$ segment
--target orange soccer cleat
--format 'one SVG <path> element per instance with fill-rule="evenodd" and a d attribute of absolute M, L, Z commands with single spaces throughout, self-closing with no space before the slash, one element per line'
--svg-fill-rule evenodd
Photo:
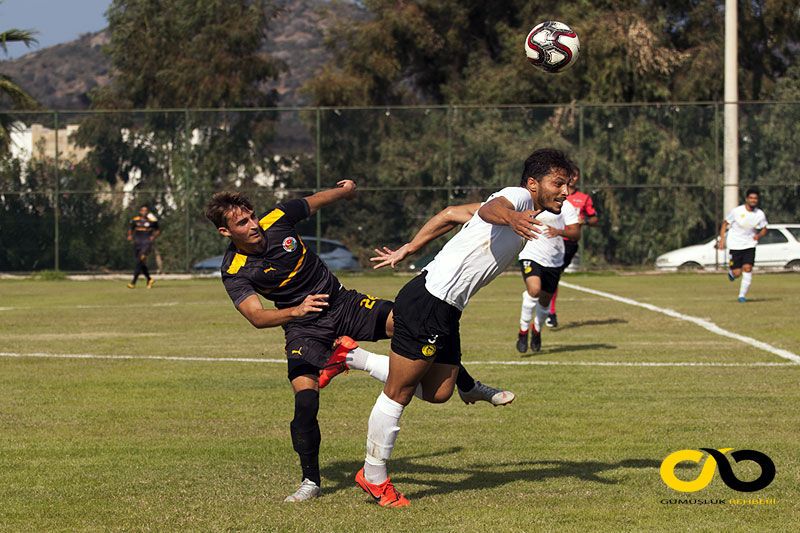
<path fill-rule="evenodd" d="M 358 345 L 352 338 L 345 336 L 341 336 L 334 344 L 334 350 L 330 359 L 321 372 L 319 378 L 319 388 L 325 388 L 333 378 L 342 372 L 347 373 L 349 368 L 346 362 L 346 356 L 349 351 L 358 347 Z"/>
<path fill-rule="evenodd" d="M 373 497 L 378 504 L 385 507 L 387 506 L 394 507 L 410 505 L 408 500 L 402 494 L 398 493 L 389 479 L 378 485 L 369 483 L 364 477 L 363 466 L 355 475 L 355 480 L 359 487 Z"/>

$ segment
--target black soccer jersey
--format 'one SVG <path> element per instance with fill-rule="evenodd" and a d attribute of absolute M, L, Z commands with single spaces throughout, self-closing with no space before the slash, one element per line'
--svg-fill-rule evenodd
<path fill-rule="evenodd" d="M 136 215 L 138 216 L 133 217 L 130 224 L 130 229 L 132 230 L 135 241 L 138 242 L 148 241 L 155 231 L 159 229 L 158 222 L 150 219 L 147 217 L 143 217 Z"/>
<path fill-rule="evenodd" d="M 308 294 L 329 294 L 332 301 L 342 286 L 319 257 L 302 242 L 295 229 L 295 224 L 311 214 L 306 199 L 296 199 L 277 205 L 259 218 L 259 224 L 266 240 L 265 250 L 260 254 L 251 255 L 238 252 L 232 243 L 223 258 L 221 269 L 222 280 L 229 295 L 236 307 L 246 298 L 253 294 L 259 294 L 274 302 L 277 309 L 299 305 Z"/>

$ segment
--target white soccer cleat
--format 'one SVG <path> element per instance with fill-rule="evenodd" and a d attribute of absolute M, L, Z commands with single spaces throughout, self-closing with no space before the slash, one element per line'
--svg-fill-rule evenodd
<path fill-rule="evenodd" d="M 308 479 L 304 479 L 299 489 L 293 494 L 286 497 L 284 502 L 294 502 L 307 501 L 321 496 L 321 488 L 314 482 Z"/>
<path fill-rule="evenodd" d="M 458 393 L 462 401 L 467 404 L 471 404 L 477 401 L 485 401 L 490 403 L 495 406 L 506 405 L 512 402 L 515 398 L 514 393 L 485 385 L 479 381 L 475 381 L 475 385 L 470 391 L 464 392 L 458 388 Z"/>

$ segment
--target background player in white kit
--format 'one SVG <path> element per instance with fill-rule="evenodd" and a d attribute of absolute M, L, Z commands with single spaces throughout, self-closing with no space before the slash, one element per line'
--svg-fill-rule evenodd
<path fill-rule="evenodd" d="M 541 213 L 535 218 L 545 226 L 539 238 L 527 242 L 518 257 L 526 289 L 522 294 L 522 303 L 520 319 L 520 327 L 516 347 L 521 354 L 527 352 L 528 334 L 532 326 L 530 345 L 534 353 L 541 349 L 541 333 L 542 327 L 550 311 L 550 302 L 557 289 L 564 263 L 565 253 L 564 237 L 576 241 L 580 238 L 581 227 L 579 211 L 568 201 L 563 204 L 560 214 L 547 211 Z"/>
<path fill-rule="evenodd" d="M 461 313 L 472 295 L 502 272 L 516 259 L 526 240 L 535 238 L 541 223 L 534 218 L 544 209 L 559 214 L 568 194 L 567 185 L 571 164 L 563 153 L 553 148 L 534 151 L 526 161 L 519 186 L 505 188 L 491 195 L 455 237 L 449 241 L 423 272 L 405 285 L 398 294 L 394 309 L 394 334 L 391 345 L 389 374 L 384 388 L 371 413 L 368 426 L 367 451 L 364 466 L 356 475 L 356 483 L 382 506 L 408 506 L 408 500 L 395 490 L 388 476 L 386 462 L 391 455 L 399 429 L 399 419 L 420 384 L 424 400 L 434 403 L 444 403 L 452 395 L 461 354 L 459 324 Z M 394 264 L 442 233 L 427 223 L 411 242 L 385 257 L 383 265 Z"/>
<path fill-rule="evenodd" d="M 729 280 L 733 281 L 741 275 L 742 279 L 738 297 L 738 301 L 742 303 L 746 302 L 746 295 L 752 281 L 752 272 L 757 244 L 760 239 L 766 235 L 768 222 L 764 212 L 758 207 L 759 199 L 759 191 L 755 188 L 746 190 L 745 203 L 734 208 L 727 216 L 721 226 L 718 247 L 721 251 L 728 248 L 730 256 L 728 276 Z"/>

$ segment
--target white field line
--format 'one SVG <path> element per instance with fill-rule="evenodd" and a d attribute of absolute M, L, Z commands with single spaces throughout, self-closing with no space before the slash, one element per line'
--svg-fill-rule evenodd
<path fill-rule="evenodd" d="M 616 367 L 773 367 L 798 366 L 793 363 L 775 363 L 765 362 L 743 363 L 661 362 L 607 362 L 585 361 L 477 361 L 463 363 L 467 365 L 536 366 L 593 366 Z M 187 362 L 252 363 L 262 363 L 285 364 L 286 359 L 232 358 L 160 356 L 109 355 L 87 354 L 16 353 L 0 352 L 0 357 L 17 358 L 33 357 L 38 358 L 73 359 L 141 360 L 158 360 Z"/>
<path fill-rule="evenodd" d="M 776 348 L 770 345 L 752 338 L 728 331 L 707 320 L 683 314 L 670 309 L 661 308 L 653 305 L 640 302 L 630 299 L 564 282 L 562 281 L 560 285 L 576 290 L 603 297 L 623 303 L 644 308 L 659 313 L 695 324 L 715 334 L 737 340 L 791 361 L 800 365 L 800 356 L 797 355 L 787 350 Z"/>

